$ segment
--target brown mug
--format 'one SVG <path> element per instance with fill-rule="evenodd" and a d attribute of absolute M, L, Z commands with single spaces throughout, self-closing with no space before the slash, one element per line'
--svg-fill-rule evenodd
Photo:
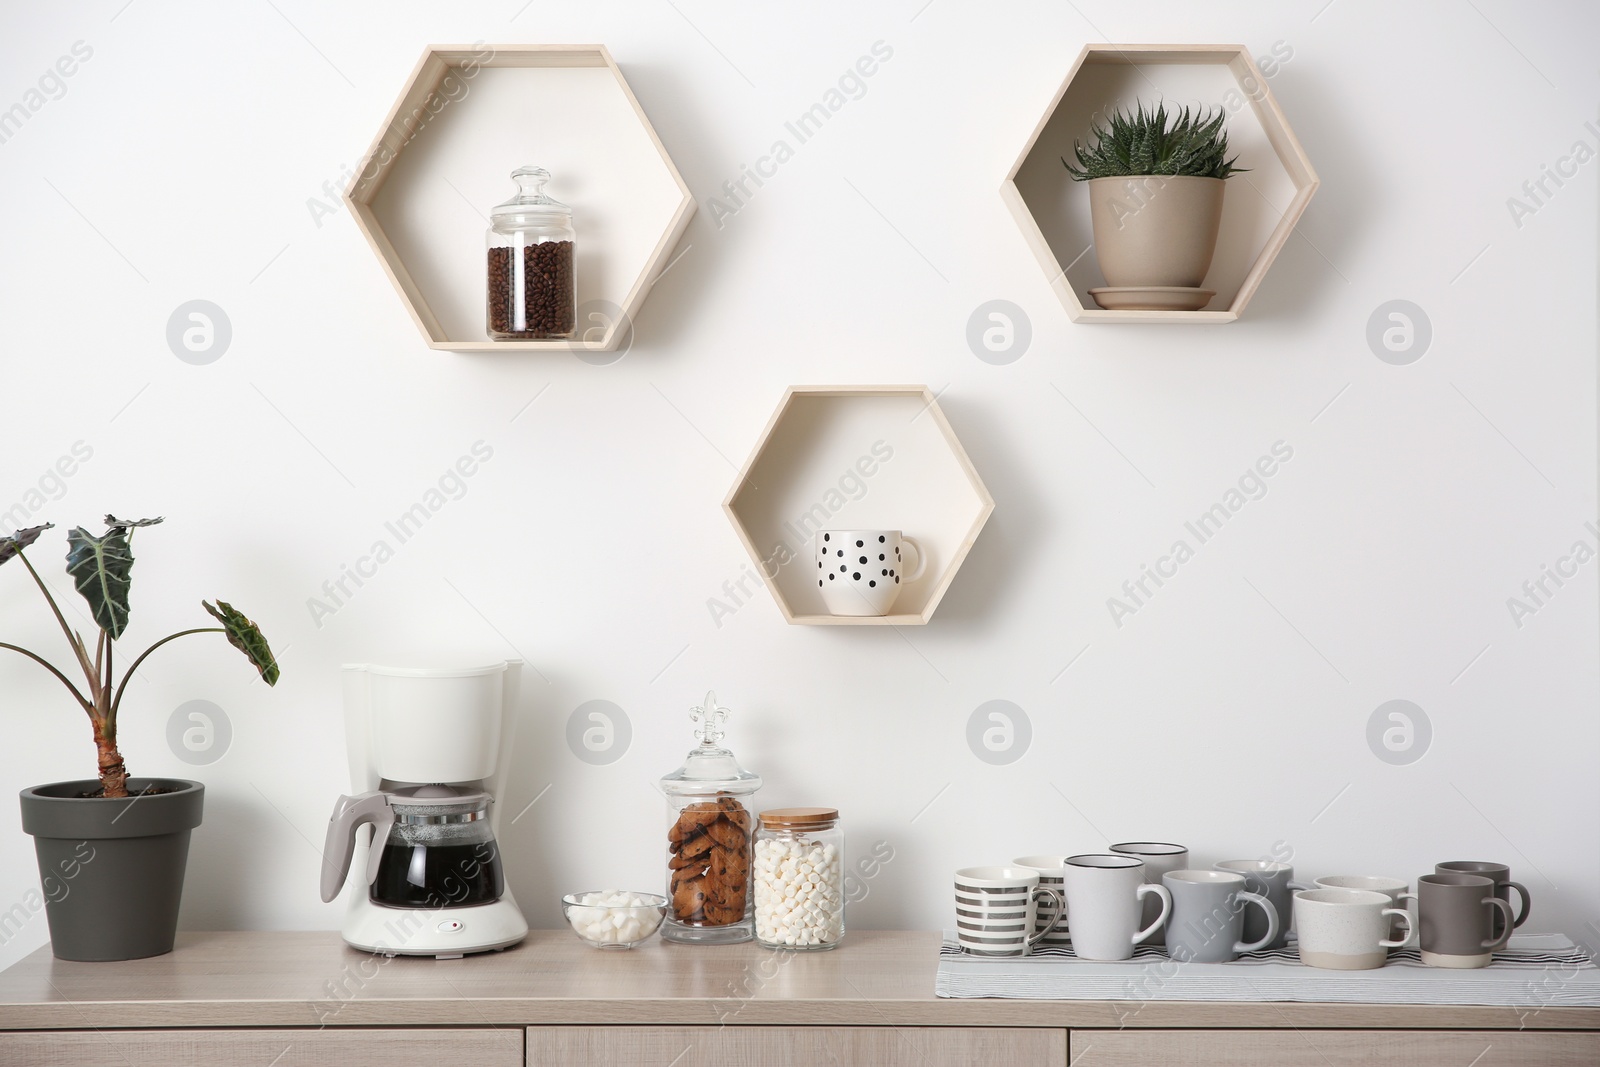
<path fill-rule="evenodd" d="M 1489 965 L 1494 951 L 1504 947 L 1514 926 L 1511 905 L 1495 896 L 1495 884 L 1490 878 L 1470 874 L 1448 872 L 1426 875 L 1418 879 L 1418 927 L 1422 962 L 1429 966 L 1445 968 L 1478 968 Z"/>
<path fill-rule="evenodd" d="M 1515 889 L 1520 897 L 1521 906 L 1513 928 L 1520 928 L 1526 921 L 1531 910 L 1531 895 L 1523 884 L 1510 879 L 1508 865 L 1487 861 L 1450 861 L 1436 864 L 1436 873 L 1458 873 L 1471 874 L 1489 878 L 1496 884 L 1495 895 L 1510 904 L 1510 889 Z M 1496 916 L 1496 928 L 1498 932 L 1500 919 Z"/>

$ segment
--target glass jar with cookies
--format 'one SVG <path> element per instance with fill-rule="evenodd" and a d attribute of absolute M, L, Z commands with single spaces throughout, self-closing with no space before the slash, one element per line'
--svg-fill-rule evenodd
<path fill-rule="evenodd" d="M 689 752 L 682 766 L 659 781 L 668 802 L 670 819 L 667 835 L 668 896 L 670 901 L 662 932 L 663 939 L 686 943 L 728 944 L 750 940 L 753 934 L 753 907 L 750 900 L 752 847 L 754 820 L 748 800 L 763 785 L 760 776 L 742 768 L 731 752 L 720 745 L 729 709 L 718 706 L 714 693 L 708 693 L 704 705 L 690 710 L 699 744 Z"/>

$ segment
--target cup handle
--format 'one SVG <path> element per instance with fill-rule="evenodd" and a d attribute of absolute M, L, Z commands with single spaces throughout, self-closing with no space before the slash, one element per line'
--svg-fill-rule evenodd
<path fill-rule="evenodd" d="M 1233 951 L 1239 953 L 1255 951 L 1264 947 L 1276 939 L 1280 930 L 1280 920 L 1277 910 L 1265 896 L 1247 891 L 1241 891 L 1236 894 L 1238 901 L 1259 905 L 1265 913 L 1268 921 L 1268 929 L 1266 935 L 1256 942 L 1246 943 L 1241 940 L 1233 945 Z"/>
<path fill-rule="evenodd" d="M 1035 887 L 1034 894 L 1048 894 L 1053 900 L 1055 907 L 1055 912 L 1049 924 L 1028 937 L 1026 942 L 1028 946 L 1032 946 L 1055 929 L 1066 915 L 1066 906 L 1064 894 L 1052 886 L 1042 886 Z"/>
<path fill-rule="evenodd" d="M 1148 883 L 1141 883 L 1136 892 L 1136 897 L 1142 902 L 1143 898 L 1151 893 L 1157 894 L 1163 903 L 1160 914 L 1150 925 L 1133 936 L 1132 942 L 1135 946 L 1150 937 L 1166 923 L 1172 908 L 1172 898 L 1165 886 Z"/>
<path fill-rule="evenodd" d="M 904 583 L 914 582 L 921 578 L 926 570 L 927 560 L 927 555 L 920 544 L 911 537 L 902 534 L 900 540 L 903 545 L 909 545 L 917 557 L 917 565 L 914 573 L 901 576 Z"/>
<path fill-rule="evenodd" d="M 1525 923 L 1529 916 L 1531 909 L 1531 896 L 1528 890 L 1522 883 L 1508 880 L 1505 884 L 1516 890 L 1520 896 L 1521 904 L 1514 926 L 1519 927 Z"/>
<path fill-rule="evenodd" d="M 1502 914 L 1504 927 L 1502 933 L 1497 937 L 1492 937 L 1482 942 L 1482 947 L 1491 951 L 1501 949 L 1507 944 L 1515 926 L 1511 904 L 1492 895 L 1484 899 L 1484 903 L 1492 905 Z"/>
<path fill-rule="evenodd" d="M 1415 926 L 1414 921 L 1407 910 L 1396 908 L 1383 909 L 1382 915 L 1386 917 L 1394 916 L 1404 920 L 1406 925 L 1406 932 L 1404 937 L 1398 940 L 1391 940 L 1385 939 L 1378 942 L 1379 946 L 1383 948 L 1403 948 L 1409 946 L 1415 933 Z"/>

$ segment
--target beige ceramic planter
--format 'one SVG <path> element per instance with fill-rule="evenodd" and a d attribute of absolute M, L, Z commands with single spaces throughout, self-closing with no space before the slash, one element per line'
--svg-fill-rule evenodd
<path fill-rule="evenodd" d="M 1098 262 L 1109 287 L 1200 287 L 1209 268 L 1218 239 L 1224 195 L 1225 179 L 1187 176 L 1147 176 L 1097 178 L 1089 181 L 1091 218 Z"/>

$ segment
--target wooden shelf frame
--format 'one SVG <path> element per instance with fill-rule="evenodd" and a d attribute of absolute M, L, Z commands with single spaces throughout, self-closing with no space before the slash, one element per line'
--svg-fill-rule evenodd
<path fill-rule="evenodd" d="M 787 623 L 799 625 L 856 626 L 904 626 L 928 624 L 996 505 L 928 385 L 828 385 L 788 387 L 722 504 L 723 509 Z M 829 488 L 812 473 L 795 474 L 797 458 L 824 445 L 813 435 L 828 432 L 830 420 L 836 433 L 851 432 L 854 450 L 870 449 L 863 425 L 896 439 L 889 448 L 915 449 L 913 456 L 868 477 L 889 480 L 871 483 L 877 491 L 869 510 L 839 511 L 830 527 L 891 528 L 893 515 L 921 514 L 928 524 L 922 528 L 900 527 L 930 553 L 927 573 L 903 592 L 896 613 L 883 616 L 836 616 L 820 610 L 820 595 L 811 596 L 813 542 L 792 534 L 821 527 L 784 525 L 790 562 L 777 566 L 774 551 L 762 549 L 775 525 L 774 516 L 765 513 L 781 497 L 809 502 L 826 496 Z M 941 508 L 936 517 L 918 508 L 936 496 Z M 936 492 L 921 483 L 925 478 L 938 481 Z M 847 418 L 826 419 L 830 407 Z M 851 469 L 841 460 L 828 472 Z M 837 430 L 839 423 L 855 420 L 848 431 Z M 873 491 L 863 488 L 862 500 Z"/>
<path fill-rule="evenodd" d="M 560 351 L 614 351 L 625 338 L 652 285 L 668 264 L 674 249 L 696 210 L 696 201 L 611 54 L 603 44 L 429 45 L 410 75 L 344 194 L 344 201 L 430 348 L 458 352 Z M 461 326 L 450 330 L 431 304 L 425 284 L 395 244 L 378 208 L 379 198 L 411 144 L 429 132 L 429 125 L 450 123 L 461 102 L 471 99 L 471 79 L 486 69 L 578 70 L 603 67 L 637 122 L 639 136 L 648 140 L 664 169 L 651 177 L 654 200 L 671 207 L 659 213 L 659 234 L 637 270 L 627 272 L 628 282 L 612 291 L 590 294 L 614 305 L 621 312 L 588 328 L 579 323 L 579 337 L 572 340 L 489 341 L 480 321 L 473 335 Z M 584 216 L 577 216 L 580 306 L 585 301 L 585 274 L 580 265 L 586 242 L 600 239 L 586 232 Z M 563 174 L 558 171 L 550 189 L 559 200 Z M 482 226 L 470 234 L 480 249 Z M 492 201 L 473 205 L 482 215 Z M 508 196 L 512 188 L 507 178 L 501 191 Z M 544 157 L 520 162 L 540 163 Z"/>
<path fill-rule="evenodd" d="M 1239 318 L 1304 213 L 1320 181 L 1258 66 L 1244 45 L 1154 44 L 1088 44 L 1083 48 L 1001 183 L 1000 193 L 1052 288 L 1073 322 L 1225 323 Z M 1071 136 L 1085 137 L 1088 123 L 1068 133 L 1050 129 L 1058 113 L 1086 114 L 1132 105 L 1141 92 L 1146 103 L 1154 103 L 1166 72 L 1175 67 L 1223 68 L 1235 87 L 1226 100 L 1200 100 L 1201 106 L 1237 104 L 1228 121 L 1232 149 L 1241 145 L 1237 132 L 1255 137 L 1260 148 L 1239 161 L 1254 172 L 1229 178 L 1230 198 L 1244 187 L 1254 188 L 1252 210 L 1273 222 L 1269 231 L 1243 239 L 1248 243 L 1229 265 L 1230 220 L 1237 217 L 1231 199 L 1224 210 L 1223 237 L 1204 286 L 1219 291 L 1213 302 L 1226 301 L 1226 307 L 1196 311 L 1103 310 L 1086 294 L 1098 269 L 1088 248 L 1057 251 L 1040 220 L 1059 213 L 1040 203 L 1047 182 L 1029 179 L 1029 171 L 1042 165 L 1031 157 L 1040 149 L 1059 173 L 1062 188 L 1074 185 L 1056 157 L 1071 147 Z M 1089 83 L 1109 68 L 1126 68 L 1140 88 L 1115 99 L 1088 99 Z M 1269 181 L 1288 194 L 1284 203 L 1273 203 L 1261 187 Z M 1087 240 L 1087 190 L 1082 195 L 1080 240 Z M 1236 284 L 1214 282 L 1218 273 L 1241 273 Z M 1252 115 L 1255 126 L 1239 131 L 1240 119 Z M 1191 103 L 1188 99 L 1169 99 L 1169 106 Z"/>

